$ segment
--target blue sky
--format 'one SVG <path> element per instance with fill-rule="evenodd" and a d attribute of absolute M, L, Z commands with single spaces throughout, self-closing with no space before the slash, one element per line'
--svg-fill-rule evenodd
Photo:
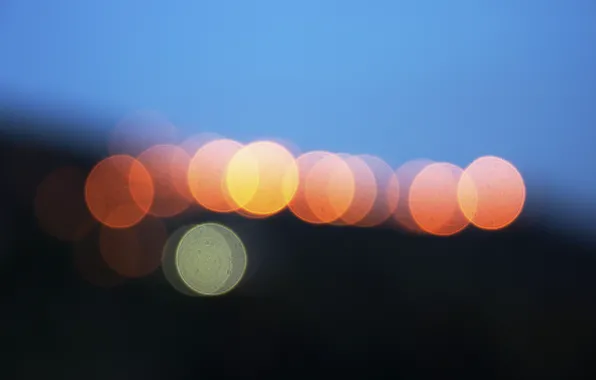
<path fill-rule="evenodd" d="M 551 189 L 577 210 L 585 209 L 586 201 L 596 199 L 596 152 L 596 3 L 592 0 L 305 0 L 161 0 L 59 0 L 53 1 L 5 0 L 0 3 L 0 90 L 17 91 L 34 104 L 58 104 L 85 108 L 98 114 L 151 108 L 163 112 L 188 135 L 207 129 L 244 142 L 266 136 L 291 140 L 304 150 L 318 149 L 378 155 L 395 167 L 408 160 L 423 157 L 466 165 L 477 156 L 492 154 L 511 160 L 533 186 Z"/>

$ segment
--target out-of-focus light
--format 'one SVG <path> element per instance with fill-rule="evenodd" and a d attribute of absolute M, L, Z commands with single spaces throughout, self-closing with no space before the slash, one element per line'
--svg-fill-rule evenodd
<path fill-rule="evenodd" d="M 85 203 L 85 182 L 86 176 L 84 172 L 74 167 L 63 167 L 53 171 L 45 177 L 38 187 L 34 203 L 35 212 L 40 226 L 45 232 L 61 240 L 68 241 L 78 241 L 87 236 L 96 224 L 96 220 L 91 215 Z"/>
<path fill-rule="evenodd" d="M 365 218 L 367 214 L 371 211 L 377 196 L 377 190 L 375 176 L 364 160 L 358 156 L 352 155 L 341 155 L 350 168 L 354 179 L 354 195 L 351 203 L 346 211 L 336 222 L 336 224 L 343 225 L 356 225 Z"/>
<path fill-rule="evenodd" d="M 122 276 L 130 278 L 136 278 L 148 275 L 155 271 L 160 265 L 162 253 L 167 240 L 167 232 L 165 227 L 159 219 L 149 216 L 136 225 L 126 229 L 114 229 L 103 225 L 100 231 L 100 249 L 102 256 L 109 267 Z"/>
<path fill-rule="evenodd" d="M 311 151 L 301 155 L 295 160 L 298 168 L 298 175 L 299 177 L 297 190 L 293 198 L 288 204 L 289 208 L 294 215 L 303 221 L 314 224 L 319 224 L 323 222 L 316 216 L 311 209 L 306 194 L 306 180 L 310 172 L 317 162 L 331 153 L 322 151 Z"/>
<path fill-rule="evenodd" d="M 259 141 L 249 144 L 240 149 L 232 158 L 228 165 L 226 177 L 226 187 L 231 197 L 238 206 L 251 214 L 260 215 L 273 215 L 283 210 L 290 203 L 296 192 L 298 185 L 298 170 L 295 159 L 289 151 L 279 144 L 268 141 Z"/>
<path fill-rule="evenodd" d="M 501 158 L 493 156 L 484 156 L 473 161 L 465 170 L 458 187 L 458 196 L 461 209 L 465 216 L 476 226 L 481 229 L 492 230 L 502 229 L 515 221 L 522 211 L 526 196 L 526 190 L 524 181 L 518 170 L 509 162 Z"/>
<path fill-rule="evenodd" d="M 102 160 L 92 169 L 87 178 L 85 186 L 85 200 L 91 214 L 101 223 L 112 228 L 127 228 L 139 223 L 148 212 L 153 202 L 154 194 L 154 189 L 151 176 L 144 166 L 131 156 L 123 155 L 115 155 Z"/>
<path fill-rule="evenodd" d="M 429 165 L 417 174 L 411 185 L 409 195 L 409 207 L 413 219 L 422 230 L 430 234 L 440 236 L 448 236 L 456 234 L 468 226 L 469 221 L 459 208 L 458 197 L 458 184 L 463 172 L 461 168 L 449 163 L 435 163 Z"/>
<path fill-rule="evenodd" d="M 175 143 L 177 132 L 175 126 L 171 123 L 162 115 L 153 111 L 138 111 L 128 115 L 119 122 L 112 131 L 109 137 L 108 144 L 108 151 L 110 155 L 126 154 L 135 157 L 145 150 L 152 146 L 160 144 L 171 144 Z"/>
<path fill-rule="evenodd" d="M 361 155 L 360 158 L 368 165 L 374 176 L 376 187 L 376 196 L 373 204 L 370 210 L 362 220 L 358 221 L 357 225 L 363 227 L 371 227 L 379 225 L 385 222 L 395 211 L 398 206 L 400 191 L 400 186 L 395 173 L 389 165 L 381 159 L 377 157 L 369 155 Z"/>
<path fill-rule="evenodd" d="M 405 163 L 396 170 L 396 177 L 400 187 L 399 198 L 397 207 L 394 212 L 393 217 L 399 226 L 412 233 L 424 233 L 424 232 L 413 219 L 410 208 L 409 199 L 411 185 L 416 177 L 424 168 L 433 163 L 433 160 L 423 159 L 417 159 Z"/>
<path fill-rule="evenodd" d="M 180 277 L 176 264 L 176 251 L 183 236 L 195 226 L 184 226 L 178 229 L 168 237 L 163 251 L 161 265 L 164 276 L 168 283 L 178 292 L 188 296 L 196 296 L 200 295 L 191 290 Z"/>
<path fill-rule="evenodd" d="M 247 256 L 245 247 L 239 237 L 230 229 L 222 225 L 214 223 L 205 223 L 189 228 L 184 228 L 173 234 L 164 251 L 163 260 L 163 269 L 166 277 L 173 287 L 182 293 L 187 295 L 216 296 L 227 293 L 237 286 L 246 271 L 247 263 Z"/>
<path fill-rule="evenodd" d="M 308 205 L 315 216 L 323 223 L 331 223 L 342 217 L 348 210 L 354 198 L 355 188 L 354 176 L 350 167 L 341 157 L 335 154 L 327 154 L 312 167 L 306 179 L 305 188 L 305 195 Z"/>
<path fill-rule="evenodd" d="M 189 164 L 187 176 L 188 186 L 192 195 L 197 203 L 206 209 L 211 211 L 225 213 L 235 211 L 239 208 L 232 199 L 225 185 L 227 169 L 229 163 L 233 156 L 242 148 L 242 144 L 233 140 L 224 139 L 222 140 L 215 140 L 207 143 L 198 149 L 192 158 Z"/>
<path fill-rule="evenodd" d="M 149 211 L 150 214 L 160 217 L 170 217 L 179 214 L 185 210 L 190 206 L 190 191 L 188 188 L 187 173 L 190 161 L 190 156 L 181 148 L 177 146 L 164 144 L 151 147 L 139 155 L 137 159 L 148 171 L 153 181 L 154 187 L 154 199 Z"/>

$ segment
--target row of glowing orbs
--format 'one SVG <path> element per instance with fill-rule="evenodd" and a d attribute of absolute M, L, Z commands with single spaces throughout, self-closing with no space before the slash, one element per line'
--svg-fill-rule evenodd
<path fill-rule="evenodd" d="M 244 145 L 232 140 L 218 139 L 205 143 L 191 154 L 178 145 L 154 145 L 135 158 L 127 155 L 113 155 L 99 162 L 89 174 L 85 189 L 86 203 L 93 216 L 102 223 L 113 228 L 124 228 L 136 225 L 147 213 L 159 217 L 168 217 L 181 213 L 194 203 L 214 212 L 236 212 L 244 216 L 258 218 L 273 215 L 287 207 L 299 218 L 310 223 L 331 223 L 341 225 L 374 226 L 382 223 L 391 217 L 410 230 L 420 230 L 437 235 L 453 235 L 471 223 L 483 229 L 500 229 L 514 221 L 522 210 L 525 200 L 525 187 L 522 177 L 512 164 L 500 158 L 488 156 L 477 159 L 464 170 L 449 163 L 424 163 L 418 167 L 406 165 L 394 172 L 385 162 L 375 156 L 335 154 L 321 151 L 309 152 L 296 157 L 283 145 L 269 141 L 259 141 Z"/>

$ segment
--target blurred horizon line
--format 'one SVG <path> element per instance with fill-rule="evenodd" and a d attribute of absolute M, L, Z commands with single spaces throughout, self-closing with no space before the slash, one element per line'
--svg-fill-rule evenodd
<path fill-rule="evenodd" d="M 69 106 L 62 99 L 51 101 L 23 100 L 28 97 L 22 94 L 13 96 L 12 91 L 0 90 L 0 134 L 11 140 L 20 140 L 25 144 L 35 143 L 49 150 L 57 150 L 64 149 L 72 153 L 84 156 L 91 160 L 97 157 L 108 156 L 107 145 L 109 131 L 117 122 L 128 114 L 140 110 L 132 110 L 116 112 L 101 112 L 81 105 Z M 571 237 L 592 243 L 596 242 L 596 206 L 593 202 L 589 204 L 573 204 L 579 200 L 564 195 L 564 186 L 558 187 L 541 173 L 523 173 L 527 194 L 524 209 L 519 218 L 518 223 L 531 224 L 537 223 L 541 228 L 556 229 Z M 433 159 L 428 157 L 412 157 L 400 165 L 412 160 L 423 159 Z M 198 130 L 193 133 L 209 132 L 217 134 L 217 130 Z M 155 111 L 167 118 L 162 112 L 149 108 L 142 109 Z M 222 136 L 236 140 L 235 136 Z M 82 141 L 85 147 L 79 146 Z M 240 141 L 245 144 L 250 141 Z"/>

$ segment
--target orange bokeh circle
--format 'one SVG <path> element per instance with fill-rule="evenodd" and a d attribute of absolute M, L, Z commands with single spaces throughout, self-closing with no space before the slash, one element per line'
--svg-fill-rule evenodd
<path fill-rule="evenodd" d="M 354 176 L 350 167 L 339 155 L 330 153 L 314 164 L 306 178 L 305 189 L 305 196 L 308 204 L 315 217 L 319 219 L 321 223 L 332 223 L 342 217 L 347 211 L 351 205 L 354 198 L 355 188 Z"/>
<path fill-rule="evenodd" d="M 151 207 L 154 195 L 154 189 L 152 179 L 145 167 L 134 158 L 127 155 L 114 155 L 101 161 L 92 169 L 87 178 L 85 186 L 85 200 L 91 214 L 101 223 L 112 228 L 126 228 L 134 225 L 141 221 Z"/>
<path fill-rule="evenodd" d="M 440 236 L 448 236 L 456 234 L 469 225 L 469 221 L 460 209 L 458 199 L 458 184 L 463 172 L 461 168 L 449 163 L 435 163 L 429 165 L 418 173 L 411 185 L 409 195 L 409 207 L 413 219 L 422 230 L 430 234 Z"/>
<path fill-rule="evenodd" d="M 331 153 L 323 151 L 311 151 L 300 155 L 296 160 L 299 178 L 298 185 L 295 195 L 288 205 L 289 209 L 295 216 L 304 221 L 309 223 L 316 224 L 322 223 L 320 219 L 313 213 L 307 199 L 306 192 L 306 180 L 313 167 L 322 159 Z"/>
<path fill-rule="evenodd" d="M 233 156 L 228 165 L 226 175 L 226 188 L 235 204 L 250 214 L 259 215 L 273 215 L 283 210 L 290 203 L 296 192 L 298 186 L 299 174 L 295 158 L 286 148 L 279 144 L 268 141 L 257 141 L 244 146 Z"/>
<path fill-rule="evenodd" d="M 196 202 L 206 209 L 211 211 L 223 213 L 235 211 L 239 208 L 234 202 L 230 196 L 225 185 L 226 175 L 228 165 L 233 156 L 242 148 L 242 144 L 236 141 L 227 139 L 221 139 L 208 142 L 200 147 L 196 152 L 189 163 L 187 177 L 188 186 L 192 195 Z"/>
<path fill-rule="evenodd" d="M 502 229 L 515 221 L 522 211 L 526 197 L 526 188 L 523 178 L 513 164 L 501 158 L 493 156 L 484 156 L 473 161 L 465 170 L 458 187 L 458 196 L 461 209 L 464 214 L 476 227 L 488 230 Z"/>

